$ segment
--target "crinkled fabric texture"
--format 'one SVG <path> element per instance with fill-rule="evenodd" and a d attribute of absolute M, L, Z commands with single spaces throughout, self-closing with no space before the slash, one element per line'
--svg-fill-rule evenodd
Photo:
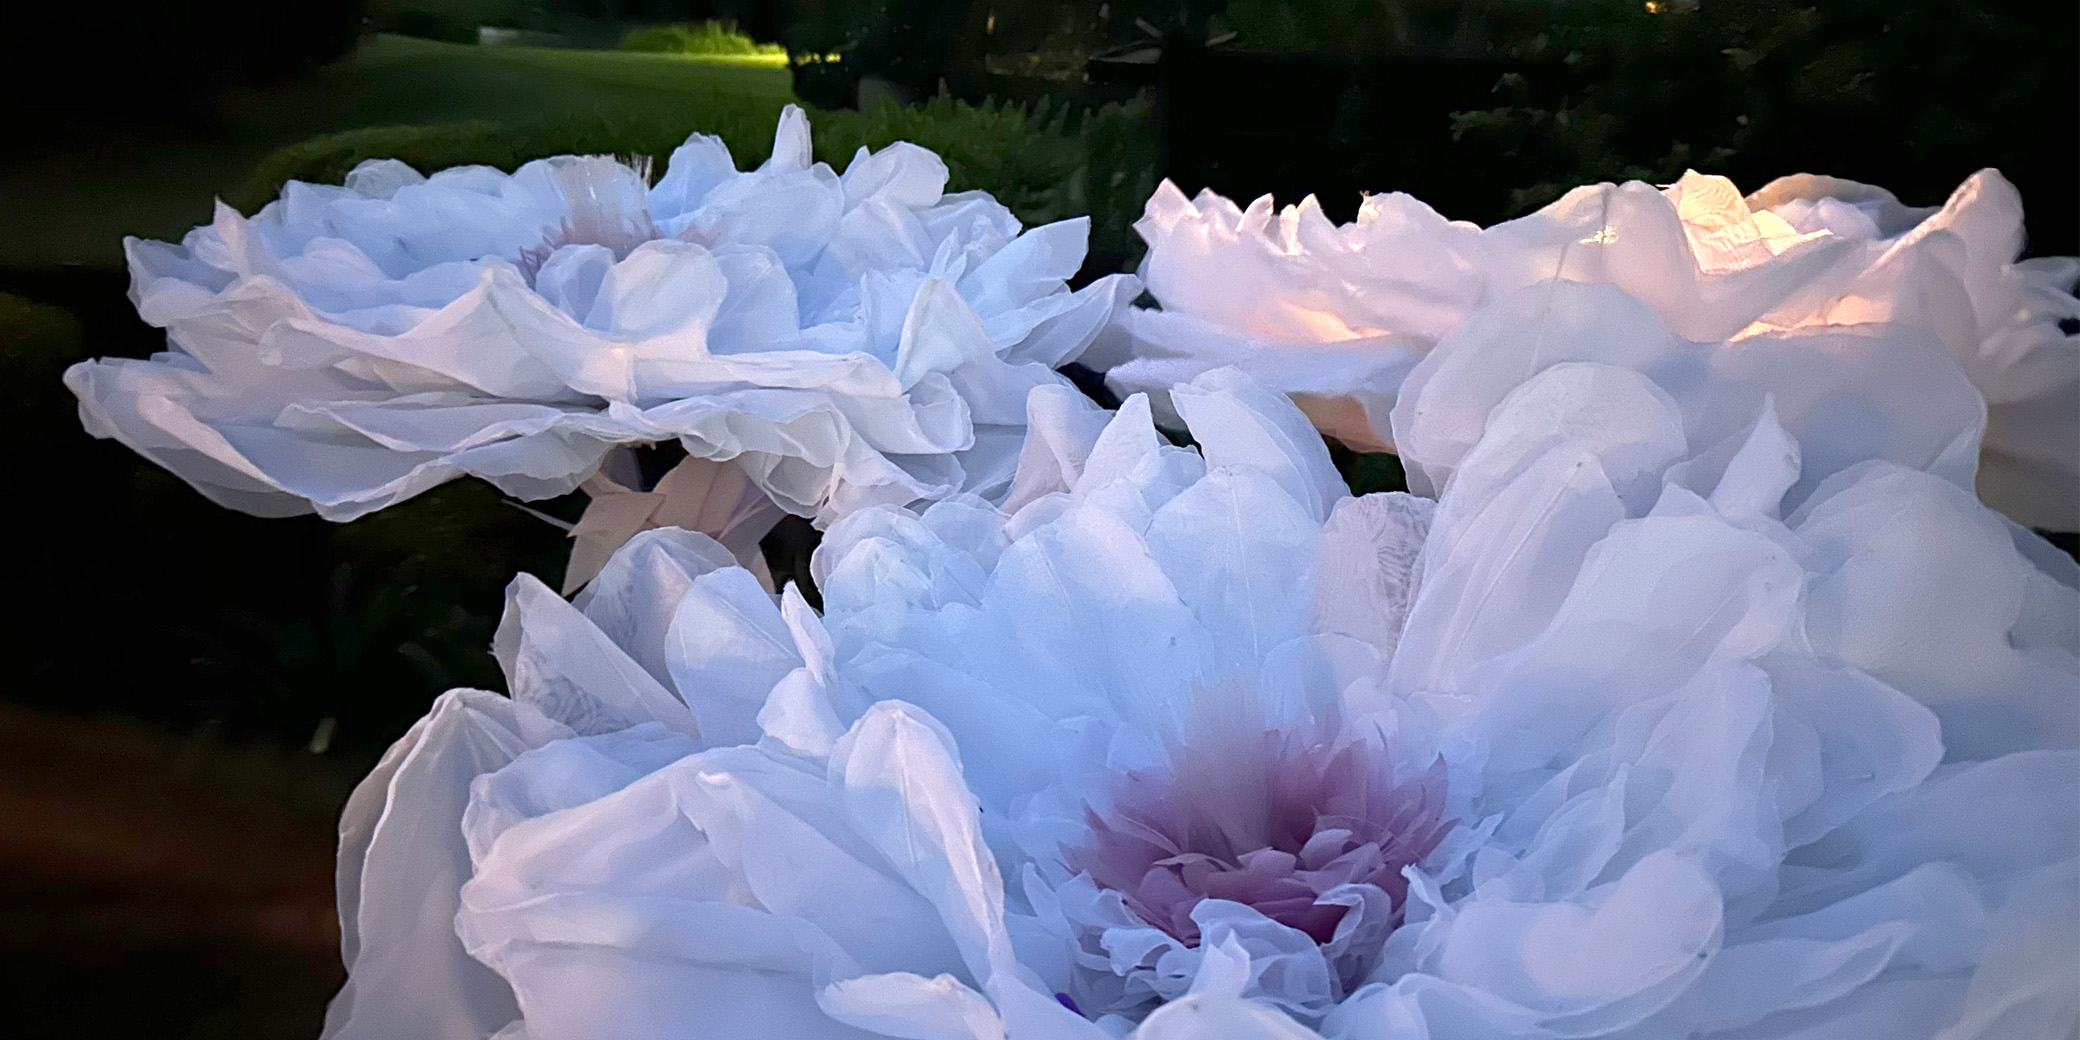
<path fill-rule="evenodd" d="M 2061 1040 L 2076 1028 L 2072 931 L 2080 922 L 2080 755 L 2075 739 L 2080 580 L 1951 481 L 1883 455 L 1849 459 L 1801 494 L 1809 431 L 1770 395 L 1730 389 L 1746 421 L 1694 426 L 1678 399 L 1618 351 L 1524 373 L 1429 498 L 1345 495 L 1316 433 L 1282 394 L 1223 370 L 1172 391 L 1200 451 L 1169 446 L 1140 396 L 1109 416 L 1065 390 L 1040 389 L 1008 505 L 954 497 L 921 512 L 868 509 L 833 526 L 814 563 L 827 610 L 820 619 L 790 589 L 777 604 L 705 537 L 665 529 L 637 536 L 573 605 L 520 578 L 497 642 L 515 697 L 451 693 L 357 793 L 343 825 L 341 896 L 353 982 L 334 1006 L 327 1036 L 481 1038 L 841 1037 L 1204 1040 Z M 1162 776 L 1233 844 L 1252 834 L 1251 773 L 1293 744 L 1363 749 L 1398 806 L 1384 816 L 1341 802 L 1325 810 L 1370 820 L 1425 819 L 1432 789 L 1442 840 L 1413 842 L 1395 887 L 1361 871 L 1315 888 L 1335 927 L 1283 925 L 1247 887 L 1192 907 L 1193 943 L 1069 864 L 1103 822 L 1157 838 L 1160 798 L 1118 803 L 1124 778 Z M 1363 837 L 1349 828 L 1286 861 L 1248 863 L 1283 886 Z"/>
<path fill-rule="evenodd" d="M 1233 365 L 1290 394 L 1324 431 L 1366 450 L 1392 449 L 1387 417 L 1417 361 L 1493 302 L 1550 279 L 1612 284 L 1638 299 L 1698 353 L 1755 340 L 1889 325 L 1941 347 L 1983 398 L 1988 420 L 1975 487 L 1984 500 L 2027 526 L 2080 530 L 2080 338 L 2068 331 L 2080 308 L 2072 292 L 2080 262 L 2068 257 L 2014 261 L 2023 246 L 2020 194 L 1994 170 L 1969 177 L 1941 208 L 1915 209 L 1876 187 L 1807 174 L 1778 179 L 1744 200 L 1728 180 L 1691 173 L 1663 190 L 1638 182 L 1581 187 L 1536 213 L 1486 229 L 1448 220 L 1404 193 L 1369 196 L 1354 223 L 1335 226 L 1312 199 L 1276 212 L 1268 196 L 1243 209 L 1208 191 L 1191 200 L 1165 182 L 1136 226 L 1150 246 L 1141 271 L 1162 309 L 1129 311 L 1091 363 L 1110 366 L 1115 387 L 1160 393 L 1214 367 Z M 1881 359 L 1887 368 L 1942 365 L 1940 358 L 1912 350 Z M 1528 334 L 1515 349 L 1536 356 L 1543 346 Z M 1912 406 L 1902 400 L 1880 405 L 1895 412 Z"/>
<path fill-rule="evenodd" d="M 678 440 L 694 457 L 739 463 L 757 487 L 789 511 L 826 522 L 856 507 L 1002 490 L 1019 446 L 1027 390 L 1061 381 L 1052 369 L 1076 357 L 1138 287 L 1130 276 L 1109 277 L 1073 294 L 1066 285 L 1085 255 L 1086 219 L 1024 231 L 1005 208 L 981 192 L 945 194 L 946 168 L 936 155 L 907 143 L 856 156 L 843 176 L 811 160 L 808 122 L 793 106 L 781 118 L 771 159 L 740 173 L 720 140 L 696 134 L 677 150 L 658 183 L 607 158 L 565 156 L 528 163 L 513 174 L 466 166 L 425 176 L 398 161 L 363 162 L 340 187 L 295 183 L 250 220 L 225 207 L 178 245 L 132 239 L 125 242 L 140 316 L 167 330 L 169 350 L 148 360 L 107 359 L 79 364 L 66 374 L 89 432 L 122 440 L 222 504 L 266 516 L 310 512 L 345 521 L 466 473 L 526 500 L 573 491 L 614 445 Z"/>

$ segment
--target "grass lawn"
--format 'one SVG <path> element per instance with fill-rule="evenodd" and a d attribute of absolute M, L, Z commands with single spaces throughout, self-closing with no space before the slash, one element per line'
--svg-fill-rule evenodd
<path fill-rule="evenodd" d="M 476 51 L 479 65 L 488 59 L 506 61 L 515 67 L 573 82 L 580 80 L 595 88 L 632 88 L 676 94 L 717 90 L 742 97 L 770 98 L 782 103 L 793 98 L 784 55 L 698 56 L 652 53 L 508 47 L 504 48 L 454 48 Z M 415 44 L 426 41 L 399 40 Z"/>
<path fill-rule="evenodd" d="M 480 120 L 497 122 L 687 112 L 690 119 L 718 100 L 777 109 L 791 98 L 789 74 L 780 59 L 757 57 L 704 58 L 646 53 L 465 46 L 380 34 L 364 39 L 356 55 L 298 80 L 229 97 L 214 112 L 146 126 L 85 126 L 12 157 L 0 177 L 0 213 L 9 218 L 9 235 L 0 236 L 0 269 L 39 269 L 64 264 L 119 267 L 121 238 L 127 234 L 173 239 L 208 218 L 213 197 L 237 190 L 260 160 L 280 148 L 321 134 L 370 126 Z"/>
<path fill-rule="evenodd" d="M 323 131 L 392 123 L 427 123 L 474 119 L 507 121 L 674 105 L 715 94 L 770 100 L 775 109 L 793 98 L 783 57 L 693 57 L 667 54 L 523 47 L 472 47 L 380 34 L 367 39 L 353 59 L 320 73 L 322 78 L 344 77 L 358 94 L 353 121 L 314 129 L 306 137 Z"/>

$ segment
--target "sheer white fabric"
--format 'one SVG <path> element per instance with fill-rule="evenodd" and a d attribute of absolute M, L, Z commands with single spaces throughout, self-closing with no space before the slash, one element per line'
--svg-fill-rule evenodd
<path fill-rule="evenodd" d="M 1837 351 L 1843 336 L 1870 337 L 1871 364 L 1857 375 L 1878 381 L 1820 389 L 1860 397 L 1887 382 L 1969 380 L 1988 414 L 1975 485 L 1984 500 L 2027 526 L 2080 530 L 2080 338 L 2072 330 L 2080 305 L 2072 293 L 2080 262 L 2068 257 L 2015 261 L 2022 247 L 2022 199 L 1999 173 L 1986 169 L 1966 180 L 1941 208 L 1913 209 L 1872 185 L 1806 175 L 1782 178 L 1744 199 L 1728 180 L 1691 173 L 1662 190 L 1638 182 L 1580 187 L 1539 212 L 1485 229 L 1447 219 L 1404 193 L 1369 196 L 1352 224 L 1332 224 L 1312 199 L 1276 212 L 1268 195 L 1244 209 L 1208 191 L 1191 200 L 1166 182 L 1136 226 L 1150 247 L 1141 271 L 1162 309 L 1129 311 L 1092 363 L 1112 366 L 1110 381 L 1123 391 L 1162 392 L 1212 368 L 1234 365 L 1292 396 L 1324 432 L 1364 450 L 1392 449 L 1399 441 L 1387 418 L 1417 363 L 1436 345 L 1513 293 L 1554 280 L 1611 285 L 1640 302 L 1673 337 L 1667 352 L 1702 359 L 1768 355 L 1768 366 L 1800 364 L 1784 356 L 1799 349 Z M 1553 349 L 1535 327 L 1518 324 L 1506 352 L 1537 366 Z"/>
<path fill-rule="evenodd" d="M 733 462 L 781 508 L 825 523 L 853 509 L 968 493 L 1001 495 L 1016 460 L 1028 389 L 1064 383 L 1052 369 L 1076 357 L 1138 288 L 1131 276 L 1109 276 L 1075 293 L 1066 287 L 1084 257 L 1086 219 L 1022 231 L 1009 211 L 981 192 L 945 194 L 946 167 L 936 155 L 907 143 L 856 156 L 842 177 L 811 158 L 807 119 L 789 106 L 766 164 L 740 173 L 718 139 L 696 135 L 678 149 L 658 183 L 608 158 L 565 156 L 528 163 L 512 174 L 469 166 L 424 175 L 397 161 L 364 162 L 341 187 L 294 183 L 251 219 L 223 206 L 179 245 L 130 239 L 126 244 L 140 316 L 168 331 L 169 350 L 148 360 L 107 359 L 79 364 L 67 374 L 89 433 L 121 440 L 224 505 L 267 516 L 311 512 L 346 521 L 467 473 L 525 500 L 574 491 L 614 445 L 677 441 L 697 458 Z"/>
<path fill-rule="evenodd" d="M 545 721 L 486 757 L 464 732 L 429 720 L 355 798 L 342 859 L 355 980 L 334 1011 L 331 1035 L 354 1035 L 377 1011 L 433 1025 L 412 1035 L 575 1037 L 1248 1038 L 1360 1040 L 1785 1039 L 2059 1040 L 2075 1023 L 2070 929 L 2080 916 L 2080 756 L 2073 733 L 2080 593 L 1926 457 L 1970 433 L 1974 412 L 1946 431 L 1849 445 L 1766 386 L 1675 392 L 1652 352 L 1610 346 L 1517 375 L 1458 450 L 1404 448 L 1439 496 L 1343 497 L 1305 415 L 1237 371 L 1215 371 L 1171 392 L 1202 449 L 1170 447 L 1139 396 L 1110 418 L 1076 397 L 1036 391 L 1016 510 L 958 496 L 919 512 L 867 509 L 834 525 L 815 562 L 827 609 L 820 619 L 791 589 L 775 602 L 712 541 L 676 530 L 640 534 L 574 606 L 521 578 L 498 640 L 519 712 Z M 1269 731 L 1372 742 L 1411 771 L 1442 761 L 1451 834 L 1421 865 L 1368 974 L 1347 986 L 1323 965 L 1333 950 L 1239 902 L 1203 902 L 1198 946 L 1172 940 L 1063 863 L 1122 770 L 1239 763 L 1233 738 Z M 1429 395 L 1457 394 L 1463 337 L 1433 351 L 1403 408 L 1424 416 Z M 401 964 L 480 969 L 474 989 Z"/>

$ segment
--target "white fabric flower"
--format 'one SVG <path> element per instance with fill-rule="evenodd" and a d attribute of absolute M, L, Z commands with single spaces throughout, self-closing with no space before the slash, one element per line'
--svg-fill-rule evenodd
<path fill-rule="evenodd" d="M 2079 576 L 1946 479 L 1874 451 L 1805 488 L 1804 457 L 1848 450 L 1774 392 L 1677 395 L 1688 371 L 1622 349 L 1655 331 L 1616 328 L 1641 310 L 1611 312 L 1610 351 L 1516 372 L 1465 452 L 1432 462 L 1441 496 L 1346 496 L 1313 429 L 1279 394 L 1218 370 L 1172 391 L 1201 451 L 1168 446 L 1140 396 L 1109 417 L 1066 390 L 1035 390 L 1017 482 L 1005 508 L 958 496 L 923 511 L 865 510 L 833 526 L 815 562 L 827 609 L 819 619 L 790 588 L 777 605 L 712 542 L 679 530 L 639 535 L 574 605 L 521 577 L 497 642 L 514 696 L 450 693 L 356 794 L 343 825 L 341 895 L 352 981 L 332 1009 L 328 1037 L 829 1037 L 1282 1040 L 2056 1040 L 2075 1027 L 2070 930 L 2080 923 Z M 1447 342 L 1405 408 L 1453 390 L 1461 346 Z"/>
<path fill-rule="evenodd" d="M 1335 226 L 1312 199 L 1276 212 L 1268 196 L 1243 209 L 1209 191 L 1190 201 L 1166 181 L 1136 226 L 1150 246 L 1142 271 L 1162 309 L 1125 312 L 1120 330 L 1091 361 L 1111 366 L 1114 386 L 1156 393 L 1214 367 L 1234 365 L 1291 394 L 1324 431 L 1366 451 L 1392 447 L 1386 417 L 1409 371 L 1445 335 L 1511 292 L 1555 278 L 1613 284 L 1644 302 L 1677 334 L 1707 349 L 1785 332 L 1889 324 L 1916 328 L 1943 346 L 1984 398 L 1989 416 L 1977 486 L 1984 499 L 2022 523 L 2060 531 L 2080 527 L 2080 340 L 2062 323 L 2080 317 L 2072 291 L 2080 266 L 2072 257 L 2014 261 L 2022 246 L 2021 199 L 2011 184 L 1989 169 L 1971 176 L 1940 209 L 1910 209 L 1879 188 L 1806 174 L 1777 180 L 1744 200 L 1728 180 L 1691 173 L 1663 190 L 1638 182 L 1580 187 L 1537 213 L 1484 229 L 1445 218 L 1403 193 L 1367 197 L 1355 223 Z M 1527 336 L 1517 349 L 1536 353 L 1536 338 Z"/>
<path fill-rule="evenodd" d="M 170 350 L 147 361 L 112 359 L 80 364 L 67 374 L 89 432 L 122 440 L 225 505 L 268 516 L 310 512 L 345 521 L 467 473 L 527 500 L 575 490 L 615 445 L 678 441 L 694 458 L 730 462 L 785 510 L 824 521 L 868 505 L 1002 491 L 1020 443 L 1027 389 L 1062 382 L 1052 369 L 1077 356 L 1137 287 L 1131 276 L 1110 277 L 1072 294 L 1065 285 L 1083 259 L 1088 220 L 1063 221 L 1023 233 L 1009 211 L 982 192 L 944 194 L 947 169 L 935 154 L 907 143 L 856 156 L 842 177 L 811 158 L 808 122 L 792 105 L 782 115 L 770 160 L 740 173 L 719 139 L 697 135 L 678 148 L 658 184 L 607 157 L 559 157 L 528 163 L 512 174 L 467 166 L 424 176 L 398 161 L 363 162 L 340 187 L 294 183 L 250 220 L 225 207 L 179 244 L 126 241 L 139 314 L 168 331 Z"/>

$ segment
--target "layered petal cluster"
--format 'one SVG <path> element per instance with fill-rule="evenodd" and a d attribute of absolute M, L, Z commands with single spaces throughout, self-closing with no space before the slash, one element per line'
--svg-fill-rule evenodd
<path fill-rule="evenodd" d="M 1367 197 L 1354 223 L 1338 226 L 1311 199 L 1278 212 L 1267 195 L 1244 209 L 1208 191 L 1191 200 L 1166 182 L 1136 226 L 1150 246 L 1142 272 L 1162 309 L 1130 311 L 1100 356 L 1122 390 L 1159 391 L 1215 367 L 1234 365 L 1291 394 L 1325 432 L 1367 451 L 1393 447 L 1387 416 L 1413 366 L 1446 334 L 1509 293 L 1552 279 L 1613 284 L 1641 301 L 1700 351 L 1767 336 L 1888 324 L 1909 327 L 1939 343 L 1985 399 L 1988 421 L 1977 485 L 1983 499 L 2024 524 L 2058 530 L 2080 530 L 2080 302 L 2072 293 L 2080 262 L 2068 257 L 2015 261 L 2023 245 L 2020 196 L 1996 171 L 1973 174 L 1941 208 L 1909 208 L 1880 188 L 1809 174 L 1783 178 L 1744 199 L 1727 179 L 1691 173 L 1663 190 L 1638 182 L 1581 187 L 1529 216 L 1484 229 L 1447 219 L 1403 193 Z M 1536 355 L 1537 338 L 1528 334 L 1518 349 Z M 1900 358 L 1891 367 L 1940 361 Z"/>
<path fill-rule="evenodd" d="M 267 516 L 309 512 L 344 521 L 467 473 L 527 500 L 575 490 L 614 445 L 678 441 L 692 457 L 741 465 L 754 487 L 788 511 L 825 521 L 866 505 L 1001 491 L 1019 446 L 1026 391 L 1059 380 L 1052 369 L 1077 356 L 1137 287 L 1126 275 L 1067 290 L 1084 254 L 1087 220 L 1066 221 L 1024 232 L 1006 208 L 981 192 L 945 194 L 946 167 L 932 152 L 904 143 L 856 156 L 842 176 L 812 159 L 807 119 L 791 105 L 781 118 L 770 160 L 740 173 L 720 140 L 696 134 L 677 150 L 660 180 L 605 157 L 564 156 L 527 163 L 511 175 L 479 166 L 422 174 L 397 161 L 364 162 L 338 187 L 290 182 L 280 198 L 249 219 L 220 204 L 214 221 L 177 244 L 126 241 L 138 313 L 168 333 L 169 350 L 150 359 L 84 362 L 66 374 L 90 433 L 120 439 L 223 504 Z"/>
<path fill-rule="evenodd" d="M 1309 421 L 1276 391 L 1222 369 L 1169 392 L 1199 450 L 1170 446 L 1141 395 L 1109 415 L 1064 389 L 1035 390 L 1016 478 L 1002 506 L 959 495 L 918 512 L 870 508 L 834 524 L 815 561 L 821 618 L 789 587 L 776 602 L 713 541 L 675 529 L 637 535 L 573 604 L 522 576 L 496 642 L 513 694 L 449 693 L 357 792 L 343 824 L 340 891 L 352 980 L 332 1009 L 328 1037 L 882 1037 L 996 1040 L 1617 1040 L 2059 1040 L 2075 1029 L 2071 930 L 2080 923 L 2080 574 L 1908 452 L 1906 433 L 1863 452 L 1770 387 L 1684 397 L 1695 372 L 1647 350 L 1651 328 L 1608 328 L 1606 353 L 1554 358 L 1479 382 L 1490 341 L 1453 337 L 1421 363 L 1394 430 L 1406 445 L 1452 444 L 1425 403 L 1482 388 L 1496 398 L 1459 450 L 1411 448 L 1438 494 L 1347 497 Z M 1561 284 L 1544 298 L 1609 307 L 1615 289 Z"/>

